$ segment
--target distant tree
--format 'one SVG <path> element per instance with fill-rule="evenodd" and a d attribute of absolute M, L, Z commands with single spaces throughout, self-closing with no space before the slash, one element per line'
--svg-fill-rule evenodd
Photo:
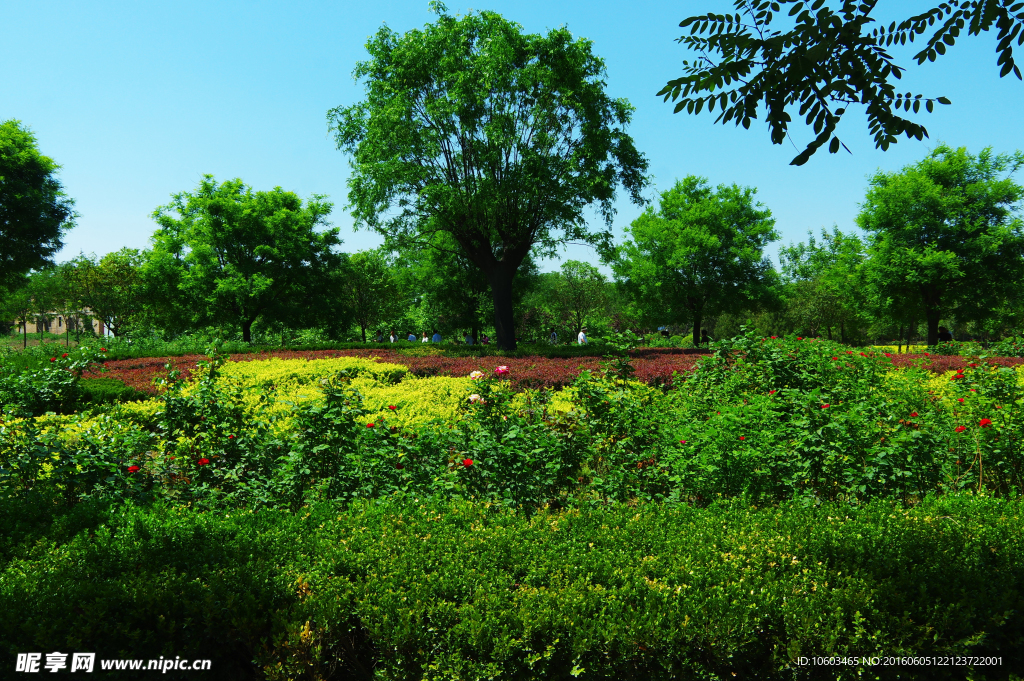
<path fill-rule="evenodd" d="M 81 255 L 70 263 L 71 267 L 64 269 L 64 276 L 71 284 L 73 298 L 77 300 L 79 308 L 87 308 L 116 337 L 124 337 L 138 324 L 144 304 L 145 286 L 142 273 L 145 258 L 138 250 L 127 247 L 105 255 L 98 260 L 93 256 Z"/>
<path fill-rule="evenodd" d="M 717 315 L 746 309 L 769 297 L 777 275 L 764 253 L 767 244 L 778 238 L 770 211 L 754 200 L 755 189 L 723 184 L 712 190 L 705 178 L 690 176 L 660 194 L 659 208 L 650 207 L 626 229 L 629 236 L 613 259 L 614 273 L 633 299 L 645 312 L 643 316 L 647 323 L 691 323 L 694 344 L 699 344 L 703 320 Z"/>
<path fill-rule="evenodd" d="M 9 120 L 0 124 L 0 285 L 13 283 L 18 276 L 52 265 L 52 256 L 63 246 L 62 235 L 75 224 L 74 201 L 65 194 L 56 174 L 60 167 L 51 159 L 39 153 L 35 136 L 17 120 Z"/>
<path fill-rule="evenodd" d="M 447 234 L 464 257 L 484 274 L 492 295 L 497 343 L 504 350 L 515 350 L 513 280 L 531 251 L 544 256 L 566 241 L 597 243 L 610 240 L 610 231 L 592 232 L 587 228 L 584 209 L 594 203 L 610 225 L 616 186 L 621 184 L 638 204 L 647 164 L 625 131 L 633 110 L 626 100 L 610 98 L 605 92 L 605 63 L 592 53 L 590 41 L 574 38 L 567 28 L 553 29 L 546 36 L 522 33 L 521 27 L 490 11 L 453 18 L 442 13 L 436 23 L 401 35 L 384 26 L 367 44 L 370 59 L 357 65 L 355 75 L 366 80 L 366 101 L 327 112 L 339 148 L 352 154 L 349 200 L 356 222 L 384 234 L 389 248 L 399 251 L 434 246 L 436 234 Z"/>
<path fill-rule="evenodd" d="M 940 318 L 953 315 L 962 320 L 985 320 L 1009 301 L 1019 301 L 1024 294 L 1024 224 L 1015 214 L 1024 195 L 1024 189 L 1009 177 L 1024 164 L 1024 153 L 994 154 L 988 147 L 975 157 L 964 148 L 953 149 L 943 143 L 921 161 L 894 173 L 879 172 L 870 179 L 870 186 L 857 223 L 870 234 L 866 275 L 880 299 L 892 306 L 918 306 L 927 324 L 927 344 L 936 345 Z"/>
<path fill-rule="evenodd" d="M 343 305 L 348 308 L 353 319 L 360 329 L 362 342 L 366 343 L 366 331 L 375 327 L 385 321 L 401 314 L 401 308 L 405 302 L 389 261 L 382 251 L 364 251 L 348 255 L 343 255 L 341 264 L 336 273 L 337 287 Z"/>
<path fill-rule="evenodd" d="M 27 323 L 32 319 L 33 305 L 33 297 L 28 277 L 23 277 L 19 279 L 9 279 L 6 287 L 0 288 L 0 314 L 5 321 L 10 320 L 22 327 L 23 347 L 27 347 Z"/>
<path fill-rule="evenodd" d="M 848 332 L 855 326 L 863 327 L 868 324 L 865 290 L 861 268 L 865 255 L 864 243 L 855 235 L 848 235 L 835 228 L 832 232 L 822 229 L 820 241 L 809 232 L 807 242 L 780 248 L 779 255 L 782 266 L 782 276 L 787 288 L 791 311 L 808 331 L 816 333 L 823 327 L 830 340 L 833 336 L 833 329 L 838 329 L 843 342 L 847 341 Z"/>
<path fill-rule="evenodd" d="M 791 162 L 799 166 L 827 142 L 830 154 L 845 146 L 835 132 L 842 117 L 853 105 L 863 105 L 876 148 L 886 149 L 902 135 L 920 140 L 928 135 L 924 126 L 900 116 L 899 111 L 933 110 L 935 103 L 950 104 L 945 97 L 926 98 L 896 90 L 905 69 L 897 65 L 887 50 L 892 46 L 905 44 L 935 27 L 933 33 L 913 58 L 919 65 L 943 55 L 964 29 L 972 36 L 996 29 L 999 76 L 1022 75 L 1012 56 L 1012 42 L 1022 45 L 1024 14 L 1019 0 L 947 0 L 899 22 L 879 26 L 871 15 L 879 4 L 876 0 L 843 1 L 840 9 L 834 10 L 823 0 L 734 0 L 736 14 L 697 13 L 679 24 L 690 32 L 677 40 L 700 56 L 695 62 L 683 61 L 684 76 L 668 82 L 658 94 L 677 102 L 675 112 L 700 113 L 705 106 L 710 113 L 717 106 L 720 112 L 715 122 L 733 122 L 748 129 L 764 105 L 772 143 L 781 144 L 787 139 L 792 111 L 812 126 L 815 137 Z M 900 3 L 887 3 L 897 10 Z"/>
<path fill-rule="evenodd" d="M 278 188 L 268 191 L 254 191 L 238 179 L 218 183 L 207 174 L 194 192 L 176 193 L 171 203 L 156 210 L 153 216 L 161 227 L 154 233 L 150 272 L 166 272 L 175 289 L 163 293 L 179 309 L 190 313 L 192 324 L 231 322 L 240 325 L 244 341 L 251 342 L 251 325 L 262 315 L 271 320 L 292 316 L 296 308 L 307 309 L 311 300 L 320 295 L 329 271 L 337 265 L 338 256 L 331 250 L 341 243 L 336 228 L 317 231 L 326 225 L 332 206 L 322 196 L 314 196 L 305 203 L 295 194 Z"/>
<path fill-rule="evenodd" d="M 588 317 L 606 308 L 608 300 L 605 277 L 597 268 L 590 264 L 570 259 L 561 265 L 560 272 L 555 284 L 553 306 L 558 311 L 559 317 L 567 321 L 574 334 L 578 334 L 585 325 Z"/>

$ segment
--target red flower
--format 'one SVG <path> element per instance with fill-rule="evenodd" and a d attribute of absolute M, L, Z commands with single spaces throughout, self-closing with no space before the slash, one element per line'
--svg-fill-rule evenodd
<path fill-rule="evenodd" d="M 66 358 L 68 357 L 68 353 L 63 353 L 62 356 L 62 358 Z"/>
<path fill-rule="evenodd" d="M 969 366 L 973 368 L 975 368 L 979 366 L 977 363 L 970 363 Z"/>
<path fill-rule="evenodd" d="M 50 360 L 51 362 L 55 362 L 56 361 L 56 357 L 51 357 Z"/>
<path fill-rule="evenodd" d="M 463 466 L 468 468 L 472 466 L 474 462 L 473 461 L 472 459 L 467 458 L 462 461 Z"/>
<path fill-rule="evenodd" d="M 204 466 L 210 463 L 210 459 L 203 457 L 205 458 L 200 458 L 196 463 L 200 466 Z"/>
<path fill-rule="evenodd" d="M 976 392 L 976 389 L 968 389 L 972 392 Z"/>
<path fill-rule="evenodd" d="M 992 423 L 991 419 L 985 418 L 984 418 L 979 421 L 979 427 L 989 427 L 993 424 Z"/>
<path fill-rule="evenodd" d="M 958 398 L 958 402 L 962 403 L 964 402 L 964 398 Z"/>
<path fill-rule="evenodd" d="M 804 339 L 801 337 L 797 337 L 798 342 L 799 341 Z"/>
<path fill-rule="evenodd" d="M 388 408 L 389 409 L 393 411 L 397 410 L 397 406 L 393 405 L 389 405 Z"/>
<path fill-rule="evenodd" d="M 838 360 L 838 357 L 833 355 L 832 360 Z"/>
<path fill-rule="evenodd" d="M 134 473 L 140 470 L 140 467 L 137 465 L 133 465 L 128 467 L 128 469 L 127 469 L 129 473 Z"/>
<path fill-rule="evenodd" d="M 774 389 L 770 391 L 769 390 L 769 395 L 774 394 L 778 391 Z"/>
<path fill-rule="evenodd" d="M 930 354 L 926 352 L 924 353 L 922 353 L 926 356 L 930 356 Z"/>
<path fill-rule="evenodd" d="M 771 339 L 777 339 L 777 336 L 771 336 Z"/>
<path fill-rule="evenodd" d="M 228 435 L 227 437 L 230 441 L 230 439 L 234 439 L 236 437 L 233 435 Z"/>
<path fill-rule="evenodd" d="M 371 422 L 372 423 L 367 423 L 366 426 L 368 428 L 373 428 L 375 424 Z"/>
<path fill-rule="evenodd" d="M 848 351 L 850 350 L 846 351 L 847 354 L 851 354 L 852 356 L 853 352 L 854 351 Z"/>
<path fill-rule="evenodd" d="M 917 417 L 918 415 L 918 413 L 917 412 L 913 412 L 909 415 L 912 417 Z"/>
<path fill-rule="evenodd" d="M 830 407 L 830 405 L 828 404 L 825 404 L 821 405 L 822 410 L 823 409 L 826 409 Z"/>
<path fill-rule="evenodd" d="M 105 352 L 107 351 L 106 348 L 102 347 L 100 348 L 100 352 Z"/>
<path fill-rule="evenodd" d="M 739 438 L 741 441 L 745 440 L 745 436 L 739 436 Z"/>
<path fill-rule="evenodd" d="M 892 354 L 888 352 L 887 352 L 883 354 L 886 355 L 884 356 L 891 358 L 892 356 Z"/>
<path fill-rule="evenodd" d="M 958 426 L 955 428 L 955 432 L 960 433 L 965 431 L 967 427 L 960 425 L 962 426 Z"/>
<path fill-rule="evenodd" d="M 863 352 L 860 352 L 859 354 L 864 357 L 868 356 Z"/>
<path fill-rule="evenodd" d="M 679 444 L 686 444 L 686 440 L 681 440 L 680 439 Z"/>

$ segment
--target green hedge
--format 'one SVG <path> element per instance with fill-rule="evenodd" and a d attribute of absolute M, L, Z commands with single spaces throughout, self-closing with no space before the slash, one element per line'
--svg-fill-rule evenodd
<path fill-rule="evenodd" d="M 101 507 L 86 503 L 50 518 L 43 504 L 0 503 L 5 534 L 0 580 L 0 646 L 10 662 L 17 651 L 96 651 L 99 658 L 210 657 L 215 678 L 328 679 L 569 679 L 856 678 L 860 671 L 870 678 L 1006 678 L 1024 673 L 1024 540 L 1021 502 L 948 495 L 910 509 L 880 501 L 855 509 L 833 505 L 756 509 L 722 503 L 703 509 L 642 505 L 523 515 L 469 502 L 371 504 L 344 512 L 326 503 L 291 514 L 279 511 L 201 513 L 185 508 Z M 1000 656 L 1002 666 L 916 668 L 798 667 L 799 656 Z"/>

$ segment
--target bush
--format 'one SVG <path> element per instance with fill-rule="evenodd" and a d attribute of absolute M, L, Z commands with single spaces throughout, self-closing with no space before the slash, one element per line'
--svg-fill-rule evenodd
<path fill-rule="evenodd" d="M 648 505 L 539 513 L 531 517 L 467 502 L 365 504 L 347 511 L 322 503 L 295 514 L 279 511 L 202 513 L 186 508 L 85 505 L 44 520 L 37 507 L 0 505 L 5 527 L 17 527 L 17 543 L 6 545 L 0 587 L 0 646 L 8 656 L 28 650 L 96 651 L 98 658 L 209 657 L 217 678 L 319 679 L 498 678 L 520 679 L 859 678 L 866 674 L 905 678 L 1005 678 L 1024 673 L 1024 621 L 1011 615 L 1024 607 L 1024 526 L 1020 502 L 951 495 L 907 509 L 882 500 L 857 509 L 827 504 L 817 509 L 793 505 L 757 510 L 730 503 L 702 509 Z M 861 661 L 870 656 L 997 656 L 999 665 L 871 668 Z M 798 665 L 799 656 L 855 657 L 854 664 L 822 668 Z"/>
<path fill-rule="evenodd" d="M 149 395 L 128 386 L 116 379 L 108 378 L 94 378 L 83 380 L 79 383 L 80 394 L 80 402 L 84 404 L 109 404 L 113 403 L 137 401 L 148 399 Z"/>

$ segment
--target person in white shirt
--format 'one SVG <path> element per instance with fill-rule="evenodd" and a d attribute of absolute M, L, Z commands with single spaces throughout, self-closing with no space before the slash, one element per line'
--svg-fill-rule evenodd
<path fill-rule="evenodd" d="M 442 342 L 442 338 L 441 336 L 435 328 L 432 339 L 433 344 L 434 343 L 440 343 Z"/>
<path fill-rule="evenodd" d="M 426 331 L 422 332 L 422 337 L 421 342 L 424 343 L 428 343 L 430 339 L 429 338 Z"/>
<path fill-rule="evenodd" d="M 393 343 L 398 339 L 395 330 L 392 330 L 390 334 L 390 342 Z"/>
<path fill-rule="evenodd" d="M 585 326 L 578 334 L 578 345 L 584 345 L 587 343 L 586 330 Z"/>

